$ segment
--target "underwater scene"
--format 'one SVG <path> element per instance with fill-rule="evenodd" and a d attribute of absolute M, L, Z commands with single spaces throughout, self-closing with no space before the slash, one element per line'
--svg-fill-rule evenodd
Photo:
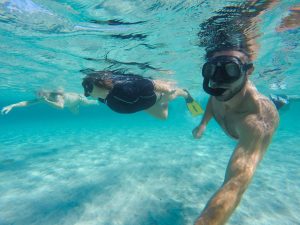
<path fill-rule="evenodd" d="M 300 201 L 300 174 L 299 161 L 300 125 L 298 117 L 300 108 L 300 45 L 300 4 L 298 0 L 217 1 L 197 0 L 184 1 L 162 0 L 64 0 L 0 0 L 0 225 L 189 225 L 198 224 L 263 225 L 300 225 L 299 205 Z M 240 142 L 222 128 L 220 121 L 213 119 L 208 123 L 205 131 L 196 137 L 195 131 L 208 110 L 211 96 L 225 96 L 226 90 L 232 88 L 232 98 L 244 88 L 245 82 L 235 89 L 232 85 L 245 77 L 250 67 L 254 70 L 248 79 L 273 107 L 265 111 L 266 118 L 273 109 L 279 116 L 279 124 L 270 137 L 265 153 L 245 191 L 230 212 L 218 214 L 221 222 L 201 223 L 199 218 L 213 201 L 209 201 L 228 179 L 228 166 L 235 150 Z M 221 57 L 219 62 L 212 61 L 209 54 L 219 51 L 228 51 L 229 47 L 242 53 L 249 61 L 236 57 Z M 214 88 L 214 78 L 217 84 L 225 79 L 225 86 Z M 227 74 L 225 78 L 218 75 L 219 69 Z M 237 118 L 233 118 L 228 126 L 237 123 Z M 135 108 L 120 107 L 121 103 Z M 130 100 L 139 92 L 137 100 Z"/>

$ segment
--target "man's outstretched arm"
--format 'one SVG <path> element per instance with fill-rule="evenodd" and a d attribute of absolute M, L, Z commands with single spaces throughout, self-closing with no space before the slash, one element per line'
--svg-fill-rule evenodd
<path fill-rule="evenodd" d="M 254 174 L 257 166 L 261 160 L 269 144 L 275 128 L 266 132 L 259 128 L 253 126 L 244 130 L 240 136 L 240 140 L 230 160 L 227 168 L 224 182 L 220 188 L 209 201 L 202 213 L 194 225 L 221 225 L 225 223 L 238 205 Z"/>

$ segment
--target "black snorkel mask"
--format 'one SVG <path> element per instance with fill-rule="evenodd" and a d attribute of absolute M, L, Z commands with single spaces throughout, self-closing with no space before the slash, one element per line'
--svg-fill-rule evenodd
<path fill-rule="evenodd" d="M 216 88 L 210 87 L 210 80 L 218 85 L 217 86 L 224 84 L 227 86 L 231 84 L 239 79 L 243 76 L 244 80 L 243 84 L 237 89 L 224 101 L 228 100 L 232 97 L 244 87 L 247 70 L 254 66 L 252 63 L 248 63 L 244 64 L 238 57 L 230 56 L 218 56 L 208 60 L 203 66 L 202 70 L 202 74 L 204 79 L 203 83 L 203 87 L 204 91 L 213 96 L 220 96 L 228 89 L 224 88 Z"/>
<path fill-rule="evenodd" d="M 90 79 L 84 79 L 82 83 L 82 85 L 84 89 L 84 93 L 85 97 L 89 97 L 91 92 L 93 91 L 93 81 Z"/>

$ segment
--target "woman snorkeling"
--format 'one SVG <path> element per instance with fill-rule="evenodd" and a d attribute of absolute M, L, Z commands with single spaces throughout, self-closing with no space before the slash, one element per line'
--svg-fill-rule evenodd
<path fill-rule="evenodd" d="M 83 80 L 82 85 L 84 89 L 84 94 L 86 97 L 90 96 L 97 99 L 108 106 L 112 110 L 118 113 L 123 113 L 127 114 L 141 111 L 145 111 L 156 118 L 167 119 L 168 115 L 168 102 L 180 96 L 184 98 L 191 113 L 195 116 L 201 114 L 202 110 L 199 104 L 195 102 L 187 90 L 177 88 L 173 88 L 169 81 L 156 80 L 149 78 L 145 78 L 139 75 L 131 74 L 125 74 L 118 71 L 90 71 Z"/>

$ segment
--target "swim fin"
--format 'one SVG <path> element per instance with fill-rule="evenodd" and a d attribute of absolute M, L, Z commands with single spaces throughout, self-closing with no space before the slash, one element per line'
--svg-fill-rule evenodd
<path fill-rule="evenodd" d="M 187 90 L 183 90 L 188 94 L 188 97 L 186 99 L 186 104 L 188 109 L 192 115 L 193 116 L 197 116 L 204 113 L 204 111 L 201 106 L 200 104 L 195 101 Z"/>

